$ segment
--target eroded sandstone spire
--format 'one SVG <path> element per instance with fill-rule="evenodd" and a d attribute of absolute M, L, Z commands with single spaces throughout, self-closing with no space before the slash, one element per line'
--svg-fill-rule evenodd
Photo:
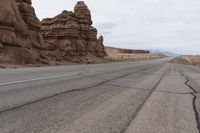
<path fill-rule="evenodd" d="M 31 5 L 31 0 L 1 0 L 0 9 L 0 42 L 3 47 L 0 48 L 0 63 L 2 62 L 15 63 L 17 64 L 22 63 L 28 63 L 34 61 L 34 52 L 31 50 L 35 48 L 39 49 L 43 49 L 45 44 L 41 33 L 41 27 L 40 23 L 35 14 L 34 8 Z"/>
<path fill-rule="evenodd" d="M 64 50 L 63 51 L 65 56 L 80 56 L 91 55 L 101 57 L 105 57 L 106 53 L 104 49 L 103 42 L 100 45 L 97 36 L 97 30 L 92 25 L 91 13 L 87 6 L 83 1 L 79 1 L 76 5 L 74 9 L 74 12 L 68 11 L 64 11 L 60 14 L 56 16 L 53 18 L 48 18 L 43 20 L 42 23 L 42 29 L 44 38 L 47 43 L 51 44 L 51 47 Z"/>
<path fill-rule="evenodd" d="M 74 9 L 74 12 L 70 11 L 64 11 L 60 14 L 52 18 L 48 18 L 40 22 L 35 13 L 31 0 L 1 0 L 0 9 L 0 63 L 24 64 L 29 63 L 37 63 L 45 60 L 45 62 L 59 62 L 68 61 L 74 58 L 83 59 L 87 56 L 96 57 L 104 57 L 106 54 L 104 48 L 102 39 L 97 40 L 97 31 L 92 25 L 91 15 L 90 11 L 87 6 L 83 1 L 78 2 Z"/>

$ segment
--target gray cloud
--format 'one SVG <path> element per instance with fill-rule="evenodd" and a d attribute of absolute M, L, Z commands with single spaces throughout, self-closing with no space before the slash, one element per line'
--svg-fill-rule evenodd
<path fill-rule="evenodd" d="M 117 27 L 117 24 L 115 23 L 109 23 L 105 22 L 103 23 L 99 23 L 95 26 L 99 26 L 97 27 L 108 30 L 111 30 Z"/>
<path fill-rule="evenodd" d="M 98 33 L 101 35 L 108 35 L 113 33 L 109 31 L 108 31 L 102 31 Z"/>
<path fill-rule="evenodd" d="M 101 22 L 103 23 L 99 23 L 95 24 L 95 27 L 100 30 L 99 31 L 98 30 L 99 34 L 103 35 L 107 35 L 112 34 L 112 32 L 117 26 L 117 24 L 116 23 L 108 22 Z"/>

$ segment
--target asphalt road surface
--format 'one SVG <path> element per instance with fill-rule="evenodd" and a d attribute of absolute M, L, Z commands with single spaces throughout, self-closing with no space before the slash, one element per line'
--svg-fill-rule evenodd
<path fill-rule="evenodd" d="M 33 68 L 7 69 L 0 70 L 0 133 L 200 133 L 200 68 L 192 66 L 177 65 L 168 63 L 169 59 L 154 60 L 133 62 L 125 62 L 105 64 L 64 66 Z"/>

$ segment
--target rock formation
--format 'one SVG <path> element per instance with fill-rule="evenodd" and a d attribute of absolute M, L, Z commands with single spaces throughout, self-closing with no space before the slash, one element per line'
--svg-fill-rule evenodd
<path fill-rule="evenodd" d="M 52 50 L 57 49 L 61 50 L 63 55 L 61 55 L 66 57 L 79 56 L 88 56 L 102 57 L 106 56 L 106 54 L 103 43 L 103 39 L 102 35 L 98 40 L 97 37 L 97 31 L 92 25 L 91 15 L 90 11 L 86 5 L 83 1 L 79 1 L 75 7 L 74 12 L 70 11 L 64 11 L 60 14 L 56 16 L 53 18 L 48 18 L 43 20 L 42 22 L 42 26 L 43 36 L 46 43 L 50 44 L 50 49 Z"/>
<path fill-rule="evenodd" d="M 32 47 L 37 48 L 45 48 L 45 46 L 43 38 L 41 32 L 41 24 L 39 20 L 36 16 L 34 8 L 30 5 L 32 4 L 31 0 L 16 0 L 18 5 L 19 10 L 22 17 L 22 18 L 26 24 L 29 30 L 28 36 L 29 38 L 27 39 L 31 41 L 31 43 L 30 43 Z"/>
<path fill-rule="evenodd" d="M 1 0 L 0 9 L 0 59 L 0 63 L 13 63 L 17 64 L 24 63 L 29 63 L 37 59 L 33 57 L 35 56 L 32 49 L 36 48 L 39 49 L 43 49 L 45 44 L 43 40 L 43 38 L 41 34 L 41 28 L 40 23 L 35 14 L 35 12 L 32 6 L 31 5 L 31 0 Z"/>
<path fill-rule="evenodd" d="M 0 63 L 22 64 L 33 63 L 45 62 L 46 65 L 51 61 L 61 62 L 66 61 L 73 61 L 74 58 L 80 58 L 78 59 L 89 57 L 93 58 L 100 57 L 104 57 L 106 54 L 103 43 L 103 39 L 102 35 L 98 40 L 97 38 L 97 31 L 92 25 L 91 15 L 89 10 L 84 2 L 78 2 L 74 9 L 74 12 L 70 11 L 64 11 L 60 14 L 53 18 L 43 19 L 42 24 L 36 16 L 34 8 L 31 6 L 32 4 L 31 0 L 1 0 L 0 9 Z"/>

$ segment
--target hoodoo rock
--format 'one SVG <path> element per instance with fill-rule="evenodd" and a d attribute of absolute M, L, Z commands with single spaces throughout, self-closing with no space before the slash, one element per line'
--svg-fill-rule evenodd
<path fill-rule="evenodd" d="M 78 2 L 74 9 L 74 12 L 70 11 L 64 11 L 60 14 L 52 18 L 48 18 L 40 22 L 35 13 L 31 0 L 1 0 L 0 9 L 0 63 L 17 64 L 26 64 L 30 63 L 32 64 L 45 62 L 46 65 L 50 62 L 57 63 L 57 62 L 74 61 L 74 59 L 81 60 L 88 60 L 88 58 L 104 57 L 106 54 L 103 43 L 103 37 L 97 38 L 97 31 L 92 25 L 91 15 L 90 11 L 83 1 Z"/>
<path fill-rule="evenodd" d="M 43 20 L 42 22 L 42 26 L 43 36 L 46 43 L 50 44 L 50 48 L 51 50 L 58 49 L 62 50 L 63 56 L 69 57 L 70 56 L 88 56 L 102 57 L 106 56 L 106 54 L 103 43 L 103 38 L 97 39 L 97 31 L 92 25 L 91 15 L 90 11 L 87 6 L 83 1 L 79 1 L 76 5 L 74 9 L 74 12 L 70 11 L 64 11 L 60 14 L 56 16 L 53 18 L 48 18 Z"/>
<path fill-rule="evenodd" d="M 36 60 L 36 56 L 33 49 L 35 48 L 40 49 L 44 48 L 45 46 L 41 32 L 41 28 L 40 23 L 35 14 L 34 8 L 31 5 L 31 0 L 1 0 L 0 9 L 0 42 L 3 47 L 0 52 L 0 63 L 15 63 L 13 64 L 29 63 L 33 62 Z"/>
<path fill-rule="evenodd" d="M 28 38 L 31 42 L 31 46 L 35 48 L 44 48 L 45 46 L 43 38 L 41 32 L 41 24 L 39 20 L 36 16 L 34 8 L 30 5 L 32 4 L 31 0 L 16 0 L 18 5 L 19 10 L 22 17 L 22 18 L 26 24 L 29 30 L 29 34 L 28 37 L 30 38 Z"/>

